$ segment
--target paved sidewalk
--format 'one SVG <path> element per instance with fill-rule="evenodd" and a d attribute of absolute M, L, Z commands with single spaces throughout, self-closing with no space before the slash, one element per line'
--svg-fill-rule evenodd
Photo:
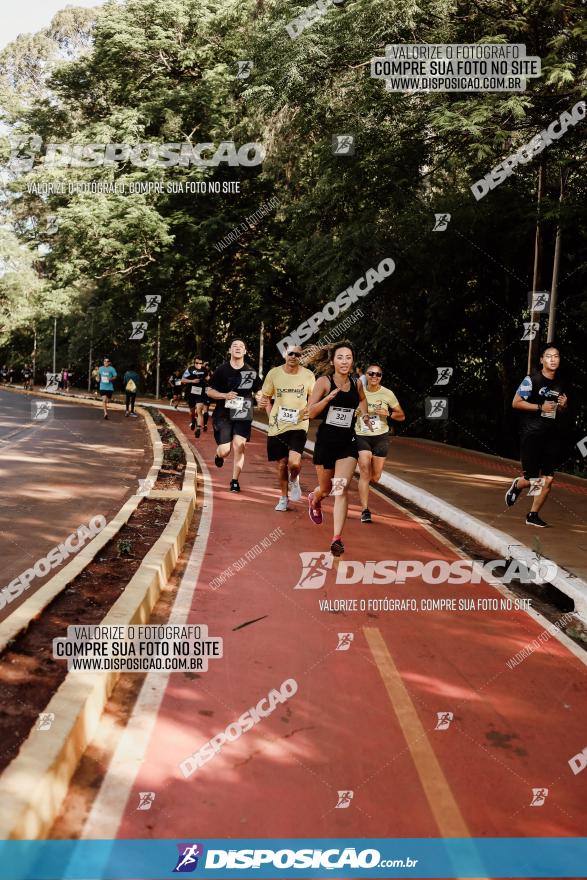
<path fill-rule="evenodd" d="M 386 471 L 435 495 L 488 525 L 511 535 L 532 549 L 538 539 L 542 553 L 576 576 L 587 579 L 587 481 L 564 474 L 556 476 L 550 496 L 541 514 L 551 527 L 545 530 L 526 526 L 524 519 L 532 501 L 523 494 L 513 508 L 507 508 L 504 498 L 505 492 L 514 477 L 520 474 L 519 463 L 468 450 L 416 438 L 396 437 L 392 442 L 386 466 Z"/>

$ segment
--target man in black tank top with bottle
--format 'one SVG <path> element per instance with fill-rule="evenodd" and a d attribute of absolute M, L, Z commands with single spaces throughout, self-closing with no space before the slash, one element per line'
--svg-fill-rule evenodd
<path fill-rule="evenodd" d="M 358 459 L 358 450 L 355 432 L 355 414 L 358 408 L 366 425 L 370 425 L 367 409 L 367 402 L 362 384 L 352 377 L 354 358 L 354 351 L 349 341 L 342 341 L 319 351 L 307 361 L 320 375 L 309 399 L 308 404 L 310 418 L 321 418 L 321 423 L 317 432 L 313 459 L 316 468 L 319 484 L 308 497 L 310 519 L 317 525 L 322 523 L 321 499 L 332 492 L 334 496 L 333 537 L 330 550 L 334 556 L 341 556 L 344 551 L 342 533 L 348 510 L 348 491 Z"/>
<path fill-rule="evenodd" d="M 526 525 L 543 528 L 548 524 L 538 515 L 550 491 L 556 467 L 560 465 L 563 455 L 561 437 L 561 414 L 567 409 L 568 403 L 563 384 L 558 374 L 560 363 L 560 351 L 553 342 L 544 346 L 540 359 L 541 369 L 524 378 L 513 399 L 512 407 L 520 412 L 520 442 L 523 477 L 515 478 L 505 496 L 507 507 L 513 506 L 523 489 L 539 478 L 543 479 L 540 494 L 534 495 L 531 509 L 526 518 Z"/>

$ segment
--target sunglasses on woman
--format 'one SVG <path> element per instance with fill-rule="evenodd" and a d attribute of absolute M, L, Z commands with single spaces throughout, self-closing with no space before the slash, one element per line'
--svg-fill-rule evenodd
<path fill-rule="evenodd" d="M 380 377 L 383 375 L 380 372 L 368 371 L 367 375 L 373 377 Z"/>

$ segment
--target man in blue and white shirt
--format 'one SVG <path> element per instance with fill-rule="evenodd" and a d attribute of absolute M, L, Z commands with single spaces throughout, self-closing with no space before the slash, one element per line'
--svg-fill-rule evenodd
<path fill-rule="evenodd" d="M 541 478 L 542 482 L 539 493 L 534 495 L 531 509 L 526 518 L 527 525 L 543 528 L 548 525 L 538 514 L 550 492 L 555 470 L 561 464 L 562 454 L 560 416 L 567 408 L 568 403 L 563 384 L 558 374 L 560 363 L 560 351 L 556 345 L 549 343 L 543 349 L 540 359 L 541 369 L 524 378 L 517 390 L 511 406 L 520 412 L 521 458 L 523 477 L 514 479 L 505 497 L 508 508 L 514 504 L 524 488 Z"/>

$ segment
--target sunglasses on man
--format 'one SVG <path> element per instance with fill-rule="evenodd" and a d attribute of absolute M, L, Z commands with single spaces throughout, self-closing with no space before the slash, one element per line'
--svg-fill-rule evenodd
<path fill-rule="evenodd" d="M 290 357 L 300 358 L 302 355 L 302 353 L 300 352 L 287 352 L 287 356 Z"/>

